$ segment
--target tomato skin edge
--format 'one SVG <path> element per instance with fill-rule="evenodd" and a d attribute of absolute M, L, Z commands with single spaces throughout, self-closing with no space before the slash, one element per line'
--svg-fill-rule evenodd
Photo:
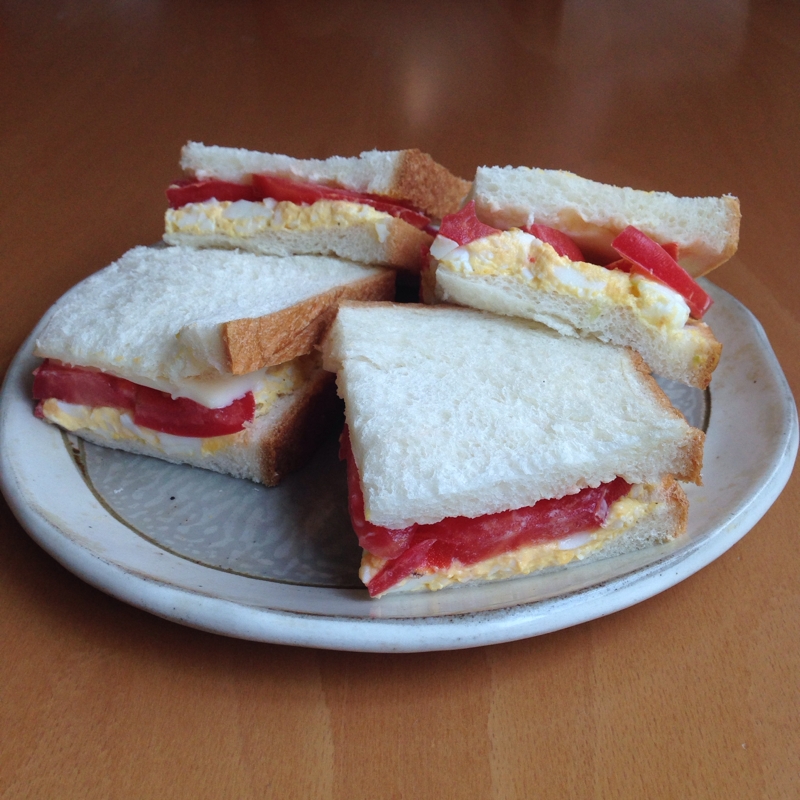
<path fill-rule="evenodd" d="M 532 235 L 538 239 L 550 245 L 560 257 L 566 257 L 575 262 L 583 262 L 586 260 L 582 251 L 575 241 L 567 234 L 555 228 L 540 224 L 532 224 L 523 228 L 522 230 Z"/>
<path fill-rule="evenodd" d="M 672 245 L 662 246 L 634 226 L 628 226 L 612 241 L 612 246 L 626 261 L 630 262 L 632 271 L 659 282 L 680 294 L 686 301 L 692 317 L 699 320 L 713 304 L 713 300 L 676 261 L 671 254 Z"/>
<path fill-rule="evenodd" d="M 448 215 L 443 218 L 438 232 L 440 236 L 455 242 L 461 247 L 473 241 L 500 232 L 500 229 L 495 228 L 480 221 L 475 210 L 475 201 L 472 200 L 456 213 Z"/>

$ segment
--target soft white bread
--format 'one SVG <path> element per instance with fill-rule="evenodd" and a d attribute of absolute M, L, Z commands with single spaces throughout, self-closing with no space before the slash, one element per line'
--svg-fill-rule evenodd
<path fill-rule="evenodd" d="M 293 158 L 285 155 L 255 152 L 244 149 L 210 146 L 190 141 L 182 150 L 181 166 L 186 173 L 199 179 L 211 178 L 240 183 L 247 182 L 251 174 L 270 174 L 377 195 L 411 205 L 426 214 L 438 218 L 456 211 L 470 188 L 470 183 L 453 175 L 430 156 L 415 149 L 396 151 L 367 151 L 354 158 L 336 156 L 323 160 Z"/>
<path fill-rule="evenodd" d="M 557 497 L 621 477 L 630 483 L 659 483 L 665 475 L 699 483 L 704 435 L 688 425 L 648 374 L 640 358 L 628 350 L 589 340 L 563 337 L 534 323 L 456 307 L 404 306 L 388 303 L 343 303 L 323 344 L 324 367 L 337 372 L 337 390 L 345 402 L 347 424 L 364 495 L 366 519 L 378 525 L 400 529 L 414 522 L 431 523 L 450 516 L 477 516 L 531 505 L 542 498 Z"/>
<path fill-rule="evenodd" d="M 700 388 L 706 388 L 719 361 L 721 346 L 706 323 L 689 319 L 689 310 L 682 298 L 670 289 L 639 276 L 561 257 L 550 246 L 518 229 L 493 235 L 448 252 L 435 262 L 427 279 L 433 282 L 434 290 L 425 293 L 426 302 L 454 303 L 505 315 L 537 320 L 564 335 L 593 336 L 602 341 L 634 348 L 656 374 Z"/>
<path fill-rule="evenodd" d="M 45 403 L 44 417 L 92 443 L 137 454 L 152 456 L 174 463 L 187 464 L 274 486 L 288 474 L 305 463 L 325 433 L 341 414 L 340 403 L 336 397 L 332 375 L 317 367 L 292 393 L 278 397 L 265 414 L 258 416 L 239 433 L 205 439 L 170 435 L 136 427 L 128 417 L 120 424 L 120 412 L 113 409 L 90 410 L 50 400 Z"/>
<path fill-rule="evenodd" d="M 383 299 L 394 296 L 394 273 L 379 268 L 369 269 L 337 259 L 306 256 L 284 259 L 220 250 L 200 250 L 179 247 L 159 248 L 136 247 L 110 266 L 79 283 L 59 300 L 36 343 L 36 355 L 75 365 L 93 367 L 145 385 L 190 397 L 182 387 L 218 381 L 222 372 L 243 375 L 265 366 L 282 363 L 310 351 L 322 337 L 341 298 Z"/>
<path fill-rule="evenodd" d="M 688 515 L 688 502 L 682 488 L 670 477 L 658 484 L 633 486 L 629 495 L 611 504 L 607 520 L 601 528 L 590 533 L 573 535 L 544 543 L 533 544 L 466 566 L 456 562 L 444 568 L 419 570 L 411 577 L 392 586 L 385 594 L 401 591 L 437 590 L 452 585 L 508 579 L 570 564 L 587 563 L 603 558 L 618 556 L 670 541 L 685 532 Z M 364 552 L 360 573 L 361 580 L 367 585 L 388 561 Z"/>
<path fill-rule="evenodd" d="M 296 253 L 334 256 L 363 264 L 377 265 L 417 272 L 423 267 L 423 253 L 434 239 L 431 235 L 393 216 L 359 204 L 336 201 L 320 201 L 310 206 L 300 206 L 286 202 L 212 201 L 166 210 L 164 239 L 168 244 L 204 248 L 237 248 L 262 255 L 288 256 Z"/>
<path fill-rule="evenodd" d="M 581 248 L 588 260 L 605 264 L 619 257 L 610 245 L 613 239 L 628 225 L 633 225 L 661 244 L 675 242 L 679 247 L 679 262 L 693 276 L 703 275 L 728 260 L 737 251 L 740 217 L 739 200 L 733 196 L 692 198 L 679 197 L 663 192 L 650 192 L 608 185 L 582 178 L 568 171 L 505 167 L 480 167 L 472 185 L 477 214 L 481 220 L 498 228 L 522 227 L 534 223 L 548 225 L 570 235 Z"/>

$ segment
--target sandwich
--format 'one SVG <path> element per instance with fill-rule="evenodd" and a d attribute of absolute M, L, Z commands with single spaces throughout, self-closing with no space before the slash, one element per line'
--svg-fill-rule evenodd
<path fill-rule="evenodd" d="M 317 345 L 332 321 L 341 298 L 386 299 L 394 296 L 394 272 L 324 257 L 303 256 L 281 259 L 232 251 L 137 247 L 72 289 L 57 302 L 35 343 L 35 354 L 45 360 L 36 370 L 33 387 L 37 416 L 96 444 L 197 466 L 272 485 L 302 464 L 341 412 L 330 375 L 322 369 Z"/>
<path fill-rule="evenodd" d="M 167 243 L 201 247 L 236 248 L 269 255 L 312 254 L 333 255 L 361 263 L 387 266 L 419 273 L 432 238 L 431 222 L 457 210 L 471 186 L 418 150 L 362 152 L 358 157 L 301 160 L 287 156 L 189 142 L 182 150 L 181 166 L 187 177 L 172 184 L 166 191 L 170 207 L 166 213 L 164 238 Z"/>
<path fill-rule="evenodd" d="M 658 375 L 705 389 L 720 358 L 721 346 L 702 319 L 713 300 L 694 279 L 726 260 L 737 250 L 740 213 L 736 197 L 680 198 L 671 195 L 603 185 L 565 172 L 520 168 L 483 168 L 477 171 L 471 200 L 459 213 L 444 220 L 431 250 L 431 270 L 423 279 L 425 301 L 455 303 L 536 320 L 566 335 L 580 335 L 634 348 Z"/>
<path fill-rule="evenodd" d="M 685 531 L 689 504 L 679 481 L 700 483 L 704 434 L 688 424 L 655 383 L 638 354 L 590 339 L 563 337 L 536 322 L 457 307 L 344 302 L 323 343 L 323 367 L 337 373 L 337 389 L 345 404 L 346 429 L 341 441 L 341 457 L 347 461 L 350 516 L 364 553 L 359 574 L 373 597 L 396 591 L 434 590 L 453 584 L 510 578 L 540 570 L 620 554 L 674 539 Z"/>

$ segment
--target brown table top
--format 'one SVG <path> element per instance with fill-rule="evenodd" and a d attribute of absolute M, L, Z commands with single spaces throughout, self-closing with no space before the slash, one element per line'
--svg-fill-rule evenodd
<path fill-rule="evenodd" d="M 762 322 L 795 394 L 800 390 L 800 294 L 795 264 L 800 200 L 800 8 L 791 2 L 516 3 L 429 7 L 419 4 L 201 3 L 144 1 L 133 3 L 4 3 L 0 6 L 2 241 L 0 366 L 4 370 L 35 322 L 63 291 L 132 247 L 161 238 L 165 186 L 176 176 L 179 148 L 187 139 L 314 157 L 417 146 L 466 178 L 482 163 L 560 167 L 603 181 L 688 195 L 737 194 L 744 219 L 739 252 L 711 278 L 746 304 Z M 537 638 L 463 651 L 394 656 L 320 651 L 248 642 L 192 630 L 125 605 L 80 581 L 36 546 L 0 500 L 0 798 L 219 797 L 663 797 L 786 798 L 800 796 L 798 524 L 800 487 L 795 473 L 779 500 L 747 536 L 711 565 L 666 592 L 614 615 Z"/>

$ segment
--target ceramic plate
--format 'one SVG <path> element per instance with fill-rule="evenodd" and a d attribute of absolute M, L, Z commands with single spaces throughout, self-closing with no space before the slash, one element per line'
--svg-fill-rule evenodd
<path fill-rule="evenodd" d="M 332 438 L 309 466 L 274 490 L 201 470 L 88 445 L 33 417 L 31 397 L 34 331 L 9 368 L 0 403 L 0 475 L 3 491 L 17 518 L 44 549 L 84 580 L 129 603 L 173 621 L 222 634 L 269 642 L 360 651 L 420 651 L 469 647 L 535 636 L 612 613 L 661 592 L 710 563 L 740 539 L 766 512 L 788 480 L 798 447 L 797 413 L 790 389 L 758 321 L 730 295 L 706 282 L 716 302 L 707 319 L 725 347 L 709 393 L 665 383 L 666 390 L 692 423 L 707 429 L 703 487 L 689 487 L 690 512 L 688 533 L 677 542 L 626 556 L 503 582 L 370 600 L 356 577 L 360 553 L 347 518 L 344 469 L 336 457 L 336 441 Z"/>

